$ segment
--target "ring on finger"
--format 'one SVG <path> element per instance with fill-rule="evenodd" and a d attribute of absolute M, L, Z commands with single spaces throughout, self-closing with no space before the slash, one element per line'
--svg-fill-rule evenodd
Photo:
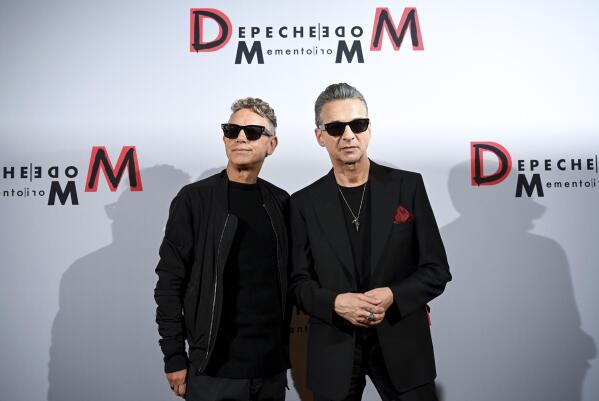
<path fill-rule="evenodd" d="M 375 320 L 375 316 L 373 312 L 370 312 L 368 316 L 367 315 L 367 319 L 370 323 L 371 322 Z"/>

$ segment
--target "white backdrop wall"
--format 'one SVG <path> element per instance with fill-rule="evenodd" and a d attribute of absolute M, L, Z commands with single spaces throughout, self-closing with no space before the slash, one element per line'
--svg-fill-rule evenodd
<path fill-rule="evenodd" d="M 516 198 L 517 160 L 593 159 L 599 152 L 599 88 L 597 51 L 599 6 L 591 1 L 372 2 L 368 1 L 157 2 L 109 1 L 3 1 L 0 10 L 0 152 L 3 168 L 42 165 L 43 176 L 38 179 L 1 177 L 2 279 L 0 283 L 0 398 L 4 400 L 174 400 L 164 378 L 154 318 L 154 272 L 170 199 L 182 185 L 214 172 L 226 164 L 219 124 L 228 118 L 230 104 L 237 98 L 256 95 L 270 102 L 278 115 L 280 147 L 265 163 L 262 176 L 292 193 L 329 171 L 329 158 L 313 139 L 313 101 L 329 83 L 347 82 L 360 89 L 368 101 L 373 133 L 369 154 L 375 161 L 422 173 L 444 239 L 454 280 L 431 306 L 440 396 L 444 401 L 493 400 L 593 401 L 599 397 L 599 372 L 596 345 L 599 338 L 597 241 L 599 237 L 598 188 L 545 189 L 545 195 Z M 265 56 L 265 64 L 234 64 L 240 26 L 311 26 L 315 24 L 365 28 L 361 39 L 365 63 L 334 63 L 335 56 Z M 125 178 L 116 192 L 111 192 L 102 176 L 96 192 L 83 192 L 92 146 L 106 146 L 114 165 L 123 146 L 136 146 L 144 191 L 130 192 Z M 385 34 L 381 52 L 368 50 L 376 7 L 388 7 L 397 25 L 405 7 L 417 7 L 424 51 L 413 51 L 408 37 L 396 52 Z M 509 178 L 496 186 L 473 187 L 470 182 L 470 141 L 496 141 L 509 150 L 514 163 Z M 216 8 L 226 14 L 234 26 L 230 43 L 216 52 L 190 53 L 190 8 Z M 79 205 L 47 205 L 51 179 L 45 172 L 51 166 L 76 166 Z M 262 39 L 263 48 L 337 47 L 337 39 L 319 40 L 306 37 Z M 309 399 L 302 387 L 302 344 L 304 332 L 293 333 L 297 370 L 288 400 Z M 598 171 L 552 171 L 540 171 L 543 181 L 596 180 Z M 25 187 L 46 192 L 46 196 L 10 196 Z M 217 36 L 216 26 L 206 23 L 206 37 Z M 370 384 L 364 399 L 379 399 Z"/>

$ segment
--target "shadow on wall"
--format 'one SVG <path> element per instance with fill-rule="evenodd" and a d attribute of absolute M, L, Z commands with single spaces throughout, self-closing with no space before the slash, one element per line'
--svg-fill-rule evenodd
<path fill-rule="evenodd" d="M 443 387 L 443 397 L 446 401 L 467 400 L 503 401 L 507 400 L 580 401 L 583 382 L 591 360 L 597 355 L 594 340 L 581 329 L 581 322 L 574 295 L 568 260 L 560 244 L 553 240 L 530 232 L 534 221 L 544 214 L 546 208 L 528 197 L 515 198 L 516 174 L 513 170 L 506 180 L 494 186 L 473 187 L 470 183 L 470 162 L 463 162 L 450 171 L 449 190 L 452 201 L 460 216 L 441 230 L 454 279 L 438 304 L 434 304 L 432 312 L 433 332 L 437 326 L 444 331 L 434 333 L 439 379 Z"/>
<path fill-rule="evenodd" d="M 154 270 L 158 261 L 158 252 L 171 200 L 181 187 L 190 182 L 187 174 L 171 166 L 163 165 L 141 170 L 145 190 L 139 194 L 124 190 L 117 202 L 106 206 L 106 212 L 112 223 L 112 243 L 74 262 L 63 275 L 60 286 L 59 310 L 53 323 L 50 353 L 48 401 L 165 400 L 176 398 L 171 392 L 163 372 L 162 355 L 159 348 L 153 293 L 156 281 Z M 204 172 L 203 177 L 213 174 L 218 170 Z"/>
<path fill-rule="evenodd" d="M 581 330 L 581 323 L 574 297 L 567 258 L 562 248 L 554 240 L 531 233 L 532 222 L 544 214 L 544 207 L 528 198 L 515 199 L 514 174 L 498 185 L 476 188 L 469 185 L 469 162 L 453 167 L 450 174 L 449 190 L 460 217 L 441 229 L 454 278 L 440 302 L 433 304 L 433 325 L 444 330 L 435 334 L 440 400 L 508 400 L 580 401 L 583 380 L 596 351 L 594 340 Z M 187 174 L 170 166 L 158 166 L 142 170 L 145 190 L 141 193 L 123 192 L 116 203 L 105 207 L 112 222 L 113 243 L 78 260 L 67 269 L 61 281 L 59 307 L 53 326 L 50 352 L 48 401 L 162 400 L 175 399 L 166 383 L 158 341 L 153 294 L 156 278 L 154 272 L 170 201 L 179 189 L 190 181 Z M 305 386 L 307 318 L 298 313 L 294 319 L 291 341 L 294 386 L 302 401 L 309 401 L 313 398 Z M 214 169 L 202 174 L 202 178 L 222 170 Z"/>

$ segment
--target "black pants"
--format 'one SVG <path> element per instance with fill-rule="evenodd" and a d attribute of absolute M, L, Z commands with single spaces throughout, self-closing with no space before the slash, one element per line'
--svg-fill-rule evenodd
<path fill-rule="evenodd" d="M 286 393 L 287 376 L 285 371 L 266 378 L 237 379 L 233 378 L 214 377 L 206 375 L 195 375 L 192 369 L 188 369 L 186 393 L 186 401 L 284 401 Z"/>
<path fill-rule="evenodd" d="M 366 384 L 365 376 L 368 375 L 373 383 L 383 401 L 438 401 L 437 399 L 434 382 L 429 383 L 415 388 L 403 393 L 398 392 L 393 385 L 391 381 L 384 362 L 381 348 L 374 328 L 358 329 L 356 346 L 354 353 L 354 362 L 349 391 L 347 395 L 342 401 L 358 401 L 362 399 L 362 395 Z M 315 401 L 333 401 L 328 399 L 315 394 Z"/>

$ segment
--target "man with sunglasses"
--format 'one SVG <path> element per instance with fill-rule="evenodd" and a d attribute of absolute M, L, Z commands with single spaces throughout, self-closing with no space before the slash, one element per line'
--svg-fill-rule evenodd
<path fill-rule="evenodd" d="M 171 203 L 157 267 L 158 280 L 155 290 L 158 326 L 167 379 L 174 393 L 191 401 L 248 400 L 285 400 L 286 370 L 289 366 L 287 348 L 288 340 L 289 304 L 286 300 L 287 283 L 288 239 L 285 218 L 289 196 L 287 192 L 257 177 L 266 157 L 274 153 L 278 142 L 275 132 L 277 123 L 274 111 L 267 103 L 257 98 L 247 98 L 234 102 L 228 123 L 222 124 L 223 140 L 228 161 L 225 171 L 183 187 Z M 185 340 L 190 347 L 186 353 Z"/>
<path fill-rule="evenodd" d="M 320 94 L 315 103 L 316 140 L 328 153 L 333 166 L 328 174 L 293 195 L 290 203 L 291 263 L 290 290 L 299 308 L 310 315 L 308 350 L 308 386 L 314 392 L 316 400 L 360 400 L 365 386 L 365 375 L 369 376 L 383 401 L 437 400 L 434 383 L 436 377 L 427 303 L 440 294 L 451 277 L 443 244 L 420 174 L 381 166 L 368 159 L 367 151 L 372 132 L 365 99 L 357 89 L 344 83 L 330 85 Z"/>

